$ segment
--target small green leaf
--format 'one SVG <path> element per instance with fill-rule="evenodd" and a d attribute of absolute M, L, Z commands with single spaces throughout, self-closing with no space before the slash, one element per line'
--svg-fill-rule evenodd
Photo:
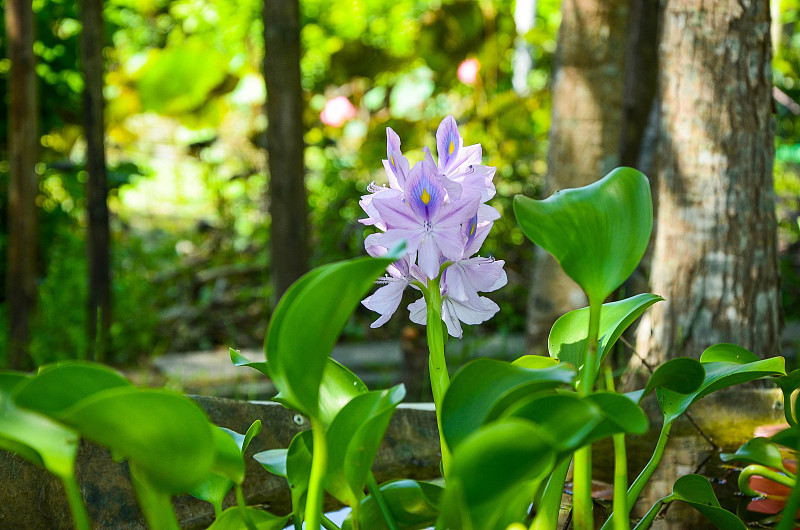
<path fill-rule="evenodd" d="M 549 390 L 572 383 L 575 376 L 574 370 L 565 364 L 560 363 L 549 368 L 533 369 L 517 366 L 501 361 L 483 358 L 468 363 L 456 373 L 443 399 L 441 417 L 443 434 L 449 446 L 452 450 L 484 423 L 502 412 L 503 408 L 510 406 L 516 401 L 545 390 Z"/>
<path fill-rule="evenodd" d="M 736 461 L 749 464 L 758 464 L 777 469 L 785 473 L 788 473 L 783 463 L 783 458 L 777 445 L 768 438 L 757 437 L 748 441 L 743 445 L 734 453 L 723 453 L 719 455 L 723 462 Z"/>
<path fill-rule="evenodd" d="M 627 299 L 602 305 L 600 317 L 597 363 L 595 373 L 605 357 L 625 330 L 650 306 L 664 299 L 659 296 L 647 293 L 643 293 Z M 552 327 L 548 340 L 548 347 L 551 357 L 567 362 L 578 368 L 582 366 L 585 353 L 588 333 L 589 315 L 589 307 L 571 311 L 560 317 Z"/>
<path fill-rule="evenodd" d="M 232 364 L 237 367 L 246 366 L 254 369 L 266 376 L 269 377 L 268 365 L 266 361 L 258 362 L 252 361 L 243 356 L 239 351 L 229 348 L 229 353 Z"/>
<path fill-rule="evenodd" d="M 672 499 L 686 502 L 706 517 L 720 530 L 746 530 L 745 526 L 736 515 L 721 508 L 709 480 L 701 475 L 691 474 L 681 477 L 674 483 Z"/>
<path fill-rule="evenodd" d="M 441 486 L 430 483 L 404 479 L 389 482 L 381 485 L 379 489 L 399 527 L 405 530 L 412 530 L 428 528 L 434 525 L 439 513 L 438 507 L 443 490 Z M 374 530 L 388 530 L 389 528 L 374 497 L 370 495 L 361 502 L 358 512 L 359 528 Z M 344 522 L 342 530 L 353 530 L 352 520 L 348 517 Z"/>
<path fill-rule="evenodd" d="M 127 459 L 139 469 L 142 477 L 147 483 L 165 493 L 171 494 L 187 491 L 204 479 L 210 471 L 214 461 L 214 427 L 208 420 L 202 409 L 192 400 L 182 395 L 162 390 L 137 389 L 132 387 L 118 387 L 98 392 L 79 402 L 73 407 L 58 414 L 57 418 L 89 439 L 108 448 Z"/>
<path fill-rule="evenodd" d="M 246 512 L 249 519 L 255 526 L 257 530 L 281 530 L 286 526 L 289 520 L 290 516 L 277 516 L 265 511 L 254 508 L 247 507 Z M 208 530 L 243 530 L 247 528 L 246 524 L 239 507 L 228 507 L 212 525 L 208 527 Z"/>
<path fill-rule="evenodd" d="M 656 390 L 659 404 L 667 422 L 672 423 L 694 403 L 707 395 L 720 389 L 748 382 L 769 376 L 785 375 L 785 360 L 781 357 L 772 358 L 743 363 L 740 359 L 749 357 L 733 350 L 727 347 L 715 349 L 708 358 L 734 358 L 734 361 L 722 361 L 704 362 L 701 357 L 701 362 L 706 373 L 704 380 L 698 389 L 688 394 L 680 394 L 666 388 L 660 388 Z"/>
<path fill-rule="evenodd" d="M 726 343 L 720 343 L 711 346 L 704 351 L 700 359 L 701 363 L 718 362 L 727 362 L 745 364 L 759 361 L 760 359 L 754 354 L 748 350 L 738 345 Z"/>
<path fill-rule="evenodd" d="M 549 368 L 558 365 L 559 360 L 555 358 L 538 355 L 525 355 L 513 361 L 511 365 L 531 369 L 536 369 Z"/>
<path fill-rule="evenodd" d="M 583 443 L 590 443 L 619 433 L 634 434 L 643 434 L 649 431 L 649 423 L 647 416 L 641 408 L 625 396 L 611 392 L 601 391 L 590 395 L 585 398 L 594 404 L 603 413 L 603 419 L 592 431 Z"/>
<path fill-rule="evenodd" d="M 47 415 L 51 415 L 64 410 L 93 394 L 110 388 L 125 387 L 132 387 L 131 383 L 119 373 L 103 365 L 82 361 L 68 361 L 61 363 L 44 367 L 40 373 L 26 382 L 16 387 L 12 397 L 19 406 L 40 412 Z"/>
<path fill-rule="evenodd" d="M 594 303 L 600 303 L 628 278 L 640 261 L 649 242 L 653 222 L 652 203 L 648 178 L 635 169 L 623 167 L 614 170 L 598 181 L 580 188 L 560 191 L 541 201 L 518 195 L 514 198 L 514 211 L 520 228 L 527 237 L 554 256 L 568 276 L 578 283 Z"/>
<path fill-rule="evenodd" d="M 442 497 L 437 528 L 468 528 L 484 530 L 504 529 L 512 522 L 522 520 L 540 482 L 552 469 L 555 463 L 555 452 L 549 442 L 550 438 L 543 429 L 524 419 L 509 418 L 485 426 L 473 433 L 454 449 L 446 488 Z"/>
<path fill-rule="evenodd" d="M 241 434 L 219 427 L 213 430 L 215 454 L 213 464 L 209 473 L 203 481 L 188 491 L 191 495 L 214 505 L 217 510 L 221 510 L 223 500 L 234 484 L 243 484 L 245 473 L 245 468 L 240 447 L 236 437 L 244 439 Z"/>
<path fill-rule="evenodd" d="M 344 406 L 334 419 L 326 431 L 326 438 L 328 445 L 328 467 L 325 478 L 325 488 L 341 502 L 353 507 L 363 499 L 363 493 L 372 464 L 377 454 L 378 448 L 394 411 L 405 396 L 405 390 L 402 384 L 388 390 L 368 392 L 357 396 Z"/>
<path fill-rule="evenodd" d="M 400 255 L 391 253 L 383 258 L 360 258 L 326 265 L 313 270 L 302 277 L 289 288 L 276 307 L 268 329 L 265 347 L 270 376 L 279 392 L 278 398 L 281 402 L 311 418 L 319 418 L 319 404 L 320 386 L 330 353 L 342 329 L 354 310 L 373 284 L 375 279 Z"/>
<path fill-rule="evenodd" d="M 257 453 L 252 457 L 263 466 L 268 471 L 273 474 L 286 478 L 287 476 L 286 462 L 287 462 L 288 449 L 274 449 Z"/>

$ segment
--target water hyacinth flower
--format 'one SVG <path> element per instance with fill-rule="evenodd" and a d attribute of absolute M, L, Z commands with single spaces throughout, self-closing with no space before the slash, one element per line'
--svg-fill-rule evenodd
<path fill-rule="evenodd" d="M 477 255 L 500 212 L 485 203 L 495 195 L 493 180 L 496 168 L 481 165 L 482 152 L 480 144 L 465 146 L 454 118 L 448 115 L 439 125 L 436 136 L 438 161 L 434 160 L 432 153 L 426 148 L 424 159 L 411 167 L 401 150 L 399 137 L 391 128 L 387 128 L 387 159 L 383 161 L 389 186 L 370 185 L 369 194 L 362 197 L 360 204 L 368 217 L 360 221 L 381 231 L 366 237 L 365 248 L 371 256 L 380 256 L 399 243 L 405 241 L 407 254 L 387 270 L 387 275 L 378 281 L 381 287 L 361 303 L 381 315 L 371 326 L 378 327 L 388 321 L 400 305 L 404 290 L 409 286 L 425 294 L 429 288 L 439 289 L 441 304 L 440 312 L 450 335 L 460 338 L 463 334 L 461 323 L 478 324 L 491 318 L 500 308 L 492 301 L 478 293 L 495 291 L 507 283 L 504 261 Z M 408 306 L 411 321 L 422 324 L 427 324 L 426 300 L 425 296 Z"/>

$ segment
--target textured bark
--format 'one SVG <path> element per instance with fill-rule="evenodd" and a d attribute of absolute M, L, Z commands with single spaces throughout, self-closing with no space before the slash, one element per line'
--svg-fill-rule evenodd
<path fill-rule="evenodd" d="M 625 48 L 630 0 L 565 0 L 562 4 L 562 19 L 555 61 L 555 67 L 546 195 L 560 189 L 578 187 L 594 182 L 619 165 L 619 152 Z M 555 319 L 565 312 L 587 304 L 585 296 L 579 287 L 561 271 L 553 258 L 539 250 L 532 275 L 532 283 L 528 306 L 527 326 L 529 349 L 536 351 L 544 347 L 547 335 Z"/>
<path fill-rule="evenodd" d="M 651 280 L 651 290 L 667 299 L 647 311 L 637 334 L 637 349 L 653 364 L 681 355 L 698 357 L 706 347 L 719 342 L 731 342 L 747 347 L 762 357 L 779 353 L 779 335 L 781 323 L 772 173 L 774 125 L 771 117 L 770 24 L 768 0 L 666 0 L 662 14 L 663 28 L 659 52 L 660 65 L 658 146 L 656 164 L 658 214 Z"/>
<path fill-rule="evenodd" d="M 103 361 L 107 352 L 111 317 L 110 254 L 109 214 L 107 202 L 108 193 L 104 139 L 103 60 L 103 40 L 102 0 L 81 0 L 80 11 L 82 25 L 81 44 L 81 55 L 84 78 L 84 125 L 87 142 L 87 168 L 88 172 L 87 191 L 88 233 L 87 241 L 88 267 L 88 313 L 87 326 L 89 350 L 88 358 Z"/>
<path fill-rule="evenodd" d="M 269 210 L 271 217 L 271 265 L 274 296 L 276 301 L 288 287 L 308 269 L 308 236 L 307 203 L 304 181 L 302 110 L 302 98 L 300 70 L 299 6 L 297 0 L 264 0 L 265 49 L 264 72 L 267 91 L 267 147 L 269 155 L 270 188 L 269 193 Z"/>
<path fill-rule="evenodd" d="M 19 369 L 30 365 L 28 350 L 30 335 L 29 322 L 36 303 L 37 291 L 36 285 L 38 228 L 37 211 L 35 202 L 38 185 L 38 177 L 35 171 L 38 149 L 35 59 L 33 51 L 34 31 L 34 22 L 31 2 L 26 0 L 7 0 L 5 12 L 8 56 L 11 61 L 9 80 L 8 123 L 10 177 L 8 210 L 9 214 L 7 289 L 9 335 L 7 360 L 9 367 Z"/>

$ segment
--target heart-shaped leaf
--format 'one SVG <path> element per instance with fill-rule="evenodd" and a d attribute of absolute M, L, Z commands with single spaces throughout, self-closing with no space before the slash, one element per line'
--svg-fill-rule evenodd
<path fill-rule="evenodd" d="M 328 467 L 325 478 L 325 487 L 333 495 L 342 502 L 352 507 L 361 502 L 371 467 L 394 410 L 405 397 L 405 390 L 402 384 L 388 390 L 368 392 L 355 397 L 341 409 L 329 426 L 325 434 L 328 446 Z"/>
<path fill-rule="evenodd" d="M 651 193 L 648 178 L 635 169 L 623 167 L 614 170 L 598 181 L 580 188 L 560 191 L 545 200 L 535 200 L 519 195 L 514 198 L 514 211 L 521 230 L 530 239 L 554 256 L 568 276 L 579 284 L 593 303 L 599 304 L 628 278 L 640 261 L 649 242 L 653 221 Z"/>
<path fill-rule="evenodd" d="M 560 363 L 549 368 L 531 369 L 501 361 L 483 358 L 468 363 L 456 373 L 443 399 L 441 418 L 443 434 L 448 445 L 452 450 L 485 422 L 495 417 L 506 407 L 511 405 L 517 400 L 541 391 L 552 389 L 572 383 L 575 376 L 574 370 L 565 364 Z"/>
<path fill-rule="evenodd" d="M 529 421 L 516 418 L 509 418 L 485 426 L 473 433 L 454 449 L 446 488 L 442 497 L 437 528 L 468 528 L 485 530 L 504 529 L 512 522 L 522 520 L 540 482 L 552 470 L 556 460 L 550 437 L 546 431 Z"/>
<path fill-rule="evenodd" d="M 669 360 L 658 366 L 648 381 L 647 385 L 638 395 L 636 402 L 640 402 L 641 398 L 658 388 L 665 388 L 681 394 L 689 394 L 698 390 L 705 380 L 706 371 L 703 364 L 696 359 L 680 357 Z"/>
<path fill-rule="evenodd" d="M 46 366 L 37 375 L 26 382 L 16 387 L 13 398 L 17 405 L 49 415 L 62 411 L 97 392 L 116 387 L 132 387 L 131 383 L 119 373 L 103 365 L 82 361 L 68 361 L 62 363 Z"/>
<path fill-rule="evenodd" d="M 405 530 L 414 530 L 432 527 L 436 521 L 439 513 L 438 507 L 443 490 L 441 486 L 430 483 L 404 479 L 389 482 L 381 485 L 379 489 L 390 511 L 399 527 Z M 375 530 L 390 530 L 374 497 L 370 495 L 361 502 L 358 512 L 359 528 Z M 353 524 L 349 516 L 344 522 L 341 530 L 352 530 Z"/>
<path fill-rule="evenodd" d="M 720 530 L 746 530 L 744 523 L 734 514 L 722 508 L 719 503 L 708 479 L 700 475 L 691 474 L 680 477 L 675 483 L 672 494 L 660 500 L 635 528 L 641 530 L 648 528 L 654 519 L 658 509 L 664 503 L 679 500 L 687 503 L 701 513 Z"/>
<path fill-rule="evenodd" d="M 688 394 L 680 394 L 666 388 L 657 388 L 658 401 L 667 422 L 672 423 L 687 410 L 690 405 L 711 393 L 721 389 L 770 376 L 785 375 L 785 360 L 781 357 L 760 360 L 742 352 L 743 348 L 723 344 L 710 348 L 711 353 L 701 355 L 701 363 L 706 372 L 703 382 L 697 390 Z M 708 363 L 707 359 L 715 359 Z"/>
<path fill-rule="evenodd" d="M 664 298 L 648 293 L 643 293 L 627 299 L 602 305 L 600 316 L 597 363 L 596 368 L 600 366 L 605 357 L 625 330 L 648 308 Z M 578 368 L 582 366 L 588 338 L 589 308 L 586 307 L 568 312 L 559 318 L 552 327 L 548 340 L 548 347 L 551 357 L 567 362 Z M 597 369 L 593 372 L 598 373 Z"/>
<path fill-rule="evenodd" d="M 278 398 L 281 402 L 311 418 L 318 419 L 320 414 L 319 407 L 320 384 L 332 349 L 342 329 L 354 310 L 373 284 L 375 279 L 394 261 L 400 257 L 397 251 L 383 258 L 361 258 L 325 265 L 306 274 L 288 289 L 276 307 L 269 326 L 265 343 L 266 356 L 270 376 L 279 392 Z"/>
<path fill-rule="evenodd" d="M 780 450 L 774 442 L 767 438 L 757 437 L 748 441 L 743 445 L 734 453 L 723 453 L 719 455 L 723 462 L 736 461 L 749 464 L 757 464 L 777 469 L 786 473 L 788 472 L 783 463 L 783 458 Z"/>
<path fill-rule="evenodd" d="M 87 438 L 108 448 L 127 459 L 138 469 L 143 480 L 161 492 L 171 494 L 187 491 L 197 485 L 210 471 L 214 462 L 214 427 L 208 420 L 203 410 L 192 400 L 182 395 L 163 390 L 138 389 L 131 387 L 117 387 L 95 393 L 68 409 L 57 414 L 57 419 L 74 428 Z"/>
<path fill-rule="evenodd" d="M 289 520 L 290 516 L 277 516 L 263 510 L 247 507 L 246 509 L 246 516 L 250 522 L 254 525 L 257 530 L 280 530 L 284 528 Z M 207 530 L 242 530 L 248 528 L 247 524 L 243 516 L 241 507 L 230 507 L 221 514 Z"/>

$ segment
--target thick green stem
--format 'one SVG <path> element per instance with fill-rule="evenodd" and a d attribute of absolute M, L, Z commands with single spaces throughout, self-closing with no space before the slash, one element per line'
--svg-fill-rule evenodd
<path fill-rule="evenodd" d="M 538 504 L 536 514 L 529 530 L 555 530 L 557 527 L 564 486 L 570 463 L 570 458 L 566 457 L 555 468 L 548 479 L 541 498 Z"/>
<path fill-rule="evenodd" d="M 90 530 L 91 526 L 79 487 L 74 477 L 70 475 L 62 477 L 62 482 L 64 486 L 76 530 Z"/>
<path fill-rule="evenodd" d="M 327 530 L 340 530 L 340 528 L 332 521 L 325 516 L 323 515 L 321 518 L 321 522 L 324 529 Z M 294 527 L 297 528 L 301 528 L 298 526 Z"/>
<path fill-rule="evenodd" d="M 399 527 L 392 513 L 381 492 L 372 472 L 370 472 L 367 479 L 367 487 L 370 493 L 373 497 L 378 505 L 381 512 L 390 530 L 399 530 Z"/>
<path fill-rule="evenodd" d="M 323 497 L 324 493 L 323 484 L 324 477 L 327 467 L 327 446 L 324 428 L 317 420 L 312 418 L 311 422 L 313 443 L 312 450 L 312 464 L 309 478 L 309 482 L 305 512 L 305 527 L 309 530 L 319 530 L 321 523 L 323 504 Z"/>
<path fill-rule="evenodd" d="M 592 467 L 591 444 L 577 450 L 574 455 L 573 500 L 573 510 L 575 526 L 578 530 L 593 530 L 593 503 L 591 493 Z M 589 311 L 589 323 L 587 339 L 587 344 L 578 392 L 582 398 L 592 394 L 596 376 L 597 354 L 600 317 L 602 306 L 602 301 L 590 300 Z"/>
<path fill-rule="evenodd" d="M 749 478 L 752 476 L 761 476 L 782 485 L 792 488 L 796 484 L 796 479 L 785 475 L 772 469 L 761 465 L 753 464 L 746 467 L 741 471 L 738 480 L 738 485 L 741 492 L 746 495 L 756 497 L 760 497 L 764 495 L 760 492 L 754 491 L 749 486 Z"/>
<path fill-rule="evenodd" d="M 613 496 L 613 503 L 612 522 L 615 530 L 630 530 L 630 523 L 627 513 L 627 459 L 624 433 L 613 434 L 613 440 L 615 461 Z M 607 365 L 604 372 L 607 391 L 615 391 L 612 368 Z"/>
<path fill-rule="evenodd" d="M 441 420 L 441 411 L 442 401 L 450 382 L 444 351 L 444 333 L 441 313 L 442 301 L 438 280 L 431 280 L 425 293 L 427 312 L 427 323 L 426 327 L 429 352 L 429 372 L 439 434 L 442 459 L 442 467 L 445 479 L 449 471 L 450 453 L 443 435 Z"/>
<path fill-rule="evenodd" d="M 634 530 L 645 530 L 649 529 L 662 507 L 665 503 L 672 502 L 672 496 L 668 496 L 657 501 L 654 504 L 650 509 L 634 528 Z"/>
<path fill-rule="evenodd" d="M 635 503 L 641 494 L 645 486 L 657 468 L 663 455 L 672 423 L 665 421 L 660 432 L 656 447 L 651 458 L 629 489 L 628 488 L 625 512 L 626 519 L 628 517 Z M 607 530 L 611 527 L 611 523 L 616 516 L 612 513 L 612 515 L 601 528 L 601 530 Z"/>

